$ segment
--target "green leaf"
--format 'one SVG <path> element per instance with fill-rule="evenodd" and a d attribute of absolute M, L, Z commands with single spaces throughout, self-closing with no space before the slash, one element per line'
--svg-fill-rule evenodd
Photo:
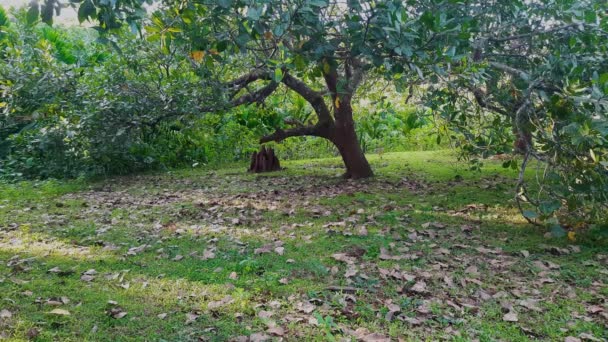
<path fill-rule="evenodd" d="M 7 15 L 6 16 L 6 12 L 2 6 L 0 6 L 0 27 L 9 27 L 7 26 L 11 23 L 10 22 Z"/>
<path fill-rule="evenodd" d="M 516 160 L 512 160 L 510 164 L 511 168 L 511 169 L 516 170 L 518 170 L 518 162 Z"/>
<path fill-rule="evenodd" d="M 277 68 L 278 69 L 275 69 L 274 77 L 274 81 L 278 83 L 281 82 L 281 81 L 283 77 L 283 73 L 281 69 Z"/>
<path fill-rule="evenodd" d="M 331 70 L 331 67 L 329 63 L 325 62 L 323 64 L 323 73 L 325 74 L 329 74 Z"/>
<path fill-rule="evenodd" d="M 598 80 L 600 85 L 604 85 L 604 84 L 608 83 L 608 73 L 601 73 L 603 74 L 599 75 L 599 79 Z"/>
<path fill-rule="evenodd" d="M 298 54 L 294 56 L 294 63 L 297 70 L 304 70 L 306 66 L 306 63 L 302 55 Z"/>
<path fill-rule="evenodd" d="M 455 46 L 450 46 L 447 50 L 445 54 L 450 57 L 454 57 L 456 50 Z"/>
<path fill-rule="evenodd" d="M 39 18 L 40 14 L 40 8 L 37 0 L 32 0 L 30 3 L 30 7 L 27 13 L 27 23 L 31 25 L 37 22 Z"/>
<path fill-rule="evenodd" d="M 218 3 L 218 5 L 225 9 L 229 8 L 232 4 L 232 0 L 219 0 Z"/>
<path fill-rule="evenodd" d="M 585 12 L 585 21 L 589 24 L 595 24 L 597 18 L 597 14 L 593 10 L 589 10 Z"/>
<path fill-rule="evenodd" d="M 432 29 L 434 28 L 435 20 L 435 19 L 432 12 L 428 11 L 424 12 L 420 18 L 420 19 L 424 25 L 428 28 Z"/>
<path fill-rule="evenodd" d="M 78 10 L 78 19 L 80 23 L 84 22 L 86 20 L 95 16 L 96 14 L 96 9 L 94 5 L 91 0 L 85 0 L 80 6 Z"/>
<path fill-rule="evenodd" d="M 557 210 L 561 207 L 561 205 L 560 201 L 554 199 L 554 200 L 545 201 L 541 202 L 539 206 L 539 210 L 545 215 L 547 215 L 551 214 Z"/>
<path fill-rule="evenodd" d="M 590 148 L 589 153 L 590 151 L 590 155 L 593 161 L 596 162 L 598 161 L 596 156 L 592 148 L 591 150 Z"/>
<path fill-rule="evenodd" d="M 152 26 L 145 26 L 146 33 L 147 32 L 152 34 L 153 33 L 159 33 L 161 31 L 158 27 Z"/>
<path fill-rule="evenodd" d="M 262 8 L 257 9 L 259 8 L 250 7 L 247 12 L 247 17 L 252 20 L 256 21 L 259 20 L 262 12 Z"/>
<path fill-rule="evenodd" d="M 551 226 L 551 230 L 550 231 L 552 236 L 558 238 L 560 238 L 566 236 L 567 232 L 566 231 L 561 225 L 555 224 Z"/>
<path fill-rule="evenodd" d="M 529 219 L 533 220 L 537 218 L 538 218 L 538 216 L 536 212 L 529 210 L 524 210 L 522 213 L 523 216 Z"/>
<path fill-rule="evenodd" d="M 230 43 L 230 41 L 226 40 L 221 40 L 223 41 L 219 41 L 216 45 L 216 48 L 218 52 L 222 52 L 226 50 L 228 47 Z"/>

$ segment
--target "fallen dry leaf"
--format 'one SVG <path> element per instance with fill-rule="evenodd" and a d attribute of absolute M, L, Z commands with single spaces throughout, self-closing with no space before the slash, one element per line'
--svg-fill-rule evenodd
<path fill-rule="evenodd" d="M 345 273 L 345 277 L 347 278 L 355 276 L 358 272 L 358 269 L 353 265 L 349 265 Z"/>
<path fill-rule="evenodd" d="M 185 324 L 187 325 L 192 323 L 197 320 L 200 315 L 197 314 L 193 312 L 191 312 L 186 314 L 186 319 Z"/>
<path fill-rule="evenodd" d="M 75 273 L 73 270 L 62 270 L 62 269 L 58 267 L 55 267 L 50 269 L 46 272 L 56 274 L 60 276 L 66 276 Z"/>
<path fill-rule="evenodd" d="M 200 258 L 203 260 L 214 259 L 216 256 L 213 250 L 209 249 L 207 249 L 203 252 L 203 256 Z"/>
<path fill-rule="evenodd" d="M 233 300 L 232 296 L 228 295 L 227 295 L 218 301 L 212 301 L 208 303 L 207 308 L 209 310 L 213 310 L 221 307 L 231 303 L 233 302 Z"/>
<path fill-rule="evenodd" d="M 402 258 L 403 257 L 399 256 L 390 255 L 386 249 L 385 248 L 381 248 L 379 258 L 382 260 L 401 260 Z"/>
<path fill-rule="evenodd" d="M 452 278 L 448 276 L 444 276 L 443 280 L 447 286 L 451 288 L 455 287 L 455 285 Z"/>
<path fill-rule="evenodd" d="M 90 275 L 82 275 L 80 278 L 82 281 L 89 282 L 93 281 L 95 278 L 94 276 Z"/>
<path fill-rule="evenodd" d="M 268 311 L 262 310 L 258 312 L 257 316 L 260 318 L 268 319 L 272 317 L 274 314 L 274 312 L 272 311 Z"/>
<path fill-rule="evenodd" d="M 71 315 L 69 311 L 64 309 L 58 309 L 60 308 L 56 309 L 55 309 L 47 313 L 61 316 L 69 316 Z"/>
<path fill-rule="evenodd" d="M 273 246 L 272 244 L 268 244 L 258 248 L 254 249 L 254 254 L 261 254 L 268 253 L 272 252 L 273 248 Z"/>
<path fill-rule="evenodd" d="M 116 301 L 108 301 L 108 305 L 113 306 L 107 310 L 106 311 L 107 315 L 115 319 L 120 319 L 126 316 L 128 314 L 127 313 L 124 309 L 119 306 L 118 306 Z"/>
<path fill-rule="evenodd" d="M 270 340 L 271 338 L 270 336 L 264 333 L 255 333 L 249 336 L 249 342 L 262 342 Z"/>
<path fill-rule="evenodd" d="M 348 264 L 354 264 L 356 261 L 357 260 L 353 257 L 346 255 L 348 254 L 342 253 L 334 253 L 336 254 L 332 254 L 332 258 L 338 261 L 344 262 Z"/>
<path fill-rule="evenodd" d="M 595 342 L 600 342 L 604 341 L 588 333 L 582 333 L 578 336 L 581 340 L 585 340 Z"/>
<path fill-rule="evenodd" d="M 37 338 L 40 333 L 41 332 L 37 329 L 35 328 L 31 328 L 27 330 L 26 337 L 27 335 L 28 339 L 33 340 L 36 338 Z"/>
<path fill-rule="evenodd" d="M 81 274 L 86 275 L 92 276 L 97 275 L 97 271 L 94 269 L 90 269 L 86 271 Z"/>
<path fill-rule="evenodd" d="M 297 310 L 308 314 L 312 313 L 315 309 L 315 306 L 312 304 L 308 302 L 299 302 L 296 306 L 296 308 Z"/>
<path fill-rule="evenodd" d="M 587 306 L 586 310 L 588 313 L 595 314 L 599 313 L 604 311 L 604 308 L 600 306 L 596 305 L 592 305 L 588 307 Z"/>
<path fill-rule="evenodd" d="M 274 327 L 268 328 L 266 332 L 272 335 L 279 336 L 284 336 L 285 334 L 285 329 L 279 326 Z"/>
<path fill-rule="evenodd" d="M 518 316 L 516 312 L 515 311 L 511 311 L 509 312 L 503 316 L 503 321 L 510 322 L 518 322 Z"/>
<path fill-rule="evenodd" d="M 431 227 L 434 228 L 441 229 L 446 227 L 446 225 L 438 222 L 427 222 L 421 225 L 421 227 L 426 229 Z"/>
<path fill-rule="evenodd" d="M 12 313 L 8 310 L 6 309 L 2 309 L 4 310 L 0 310 L 0 319 L 8 319 L 12 317 Z"/>
<path fill-rule="evenodd" d="M 147 246 L 147 245 L 144 244 L 144 245 L 129 248 L 129 249 L 126 254 L 128 256 L 134 256 L 144 251 Z"/>
<path fill-rule="evenodd" d="M 122 312 L 118 312 L 112 315 L 113 318 L 118 319 L 125 317 L 127 314 L 127 312 L 121 311 Z"/>
<path fill-rule="evenodd" d="M 390 338 L 378 333 L 371 333 L 368 329 L 364 328 L 358 328 L 352 333 L 357 339 L 358 340 L 362 342 L 390 342 L 391 340 Z"/>
<path fill-rule="evenodd" d="M 539 300 L 531 299 L 524 299 L 526 300 L 521 300 L 517 303 L 521 306 L 533 311 L 541 312 L 544 310 L 538 306 Z"/>
<path fill-rule="evenodd" d="M 427 291 L 426 288 L 427 284 L 423 281 L 417 281 L 410 289 L 411 291 L 419 293 L 424 293 Z"/>
<path fill-rule="evenodd" d="M 479 272 L 477 267 L 473 265 L 471 266 L 470 266 L 465 269 L 465 273 L 473 275 L 479 275 Z"/>

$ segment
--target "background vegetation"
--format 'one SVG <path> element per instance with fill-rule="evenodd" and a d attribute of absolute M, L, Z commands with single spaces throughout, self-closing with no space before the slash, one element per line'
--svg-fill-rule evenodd
<path fill-rule="evenodd" d="M 39 178 L 58 178 L 122 174 L 148 170 L 177 168 L 248 160 L 251 153 L 259 148 L 259 137 L 282 125 L 289 118 L 305 122 L 311 119 L 312 109 L 304 100 L 289 93 L 276 94 L 263 105 L 253 105 L 202 115 L 195 111 L 197 98 L 216 94 L 204 94 L 199 84 L 204 76 L 194 73 L 187 59 L 163 53 L 158 44 L 141 39 L 127 29 L 112 37 L 112 41 L 102 38 L 92 28 L 51 26 L 39 22 L 28 23 L 26 11 L 15 12 L 15 21 L 2 12 L 0 82 L 2 98 L 0 105 L 0 177 L 9 180 Z M 414 106 L 396 104 L 377 94 L 357 105 L 356 114 L 360 120 L 359 139 L 367 152 L 437 149 L 435 125 Z M 335 156 L 335 147 L 320 139 L 303 137 L 289 140 L 275 146 L 280 157 L 291 159 Z M 169 112 L 182 114 L 179 119 L 153 122 Z"/>
<path fill-rule="evenodd" d="M 254 46 L 262 41 L 278 41 L 281 57 L 266 59 L 276 84 L 289 69 L 318 89 L 319 77 L 338 67 L 321 59 L 318 49 L 337 48 L 327 34 L 333 25 L 360 25 L 361 18 L 329 14 L 317 33 L 313 7 L 327 12 L 331 2 L 313 1 L 305 7 L 289 3 L 305 19 L 285 35 L 283 20 L 269 6 L 239 1 L 204 6 L 191 3 L 179 8 L 167 3 L 147 19 L 137 0 L 111 10 L 101 1 L 76 1 L 80 20 L 98 20 L 102 25 L 92 28 L 50 26 L 53 0 L 16 11 L 11 16 L 0 10 L 0 179 L 7 180 L 88 177 L 244 161 L 259 147 L 259 138 L 292 125 L 315 125 L 317 121 L 310 103 L 281 87 L 259 103 L 235 107 L 228 105 L 226 82 L 239 76 L 258 58 Z M 470 161 L 473 169 L 482 168 L 484 158 L 496 155 L 504 159 L 504 167 L 520 170 L 516 196 L 522 212 L 531 223 L 548 223 L 558 235 L 583 223 L 605 224 L 608 197 L 608 126 L 606 118 L 608 85 L 606 4 L 596 1 L 546 1 L 535 4 L 497 2 L 491 6 L 434 2 L 418 2 L 407 21 L 402 2 L 387 2 L 375 7 L 361 2 L 360 7 L 378 20 L 362 38 L 353 30 L 345 34 L 355 56 L 370 63 L 363 84 L 358 88 L 353 105 L 359 143 L 364 152 L 373 153 L 458 147 L 462 158 Z M 294 137 L 274 146 L 282 159 L 336 156 L 335 146 L 318 138 Z M 300 51 L 283 48 L 289 39 L 314 35 L 319 45 L 303 44 Z M 216 25 L 241 32 L 237 40 L 220 30 L 212 32 L 206 28 Z M 244 14 L 241 23 L 230 23 L 230 5 Z M 523 176 L 528 165 L 536 166 L 536 176 L 531 185 Z M 121 13 L 133 10 L 141 20 L 125 19 L 121 26 Z M 527 20 L 500 20 L 513 15 Z M 366 50 L 368 42 L 381 50 Z M 215 105 L 214 111 L 204 110 L 209 103 Z M 418 47 L 413 52 L 402 46 Z"/>

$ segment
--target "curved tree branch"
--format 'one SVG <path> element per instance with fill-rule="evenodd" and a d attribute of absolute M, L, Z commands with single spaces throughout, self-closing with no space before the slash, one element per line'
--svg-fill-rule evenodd
<path fill-rule="evenodd" d="M 226 83 L 225 87 L 232 90 L 229 102 L 218 105 L 211 105 L 200 107 L 197 111 L 202 114 L 225 110 L 243 105 L 255 103 L 261 103 L 277 89 L 280 84 L 272 80 L 272 74 L 265 70 L 257 70 Z M 314 126 L 302 126 L 289 130 L 278 130 L 274 133 L 268 136 L 262 138 L 260 142 L 279 141 L 292 136 L 301 136 L 308 135 L 325 137 L 328 136 L 326 128 L 332 124 L 333 120 L 330 112 L 323 98 L 322 93 L 314 90 L 300 80 L 285 72 L 282 82 L 286 86 L 297 93 L 310 103 L 318 117 L 318 123 Z M 141 122 L 150 127 L 154 127 L 164 120 L 184 115 L 181 111 L 170 111 L 150 122 Z M 238 97 L 234 98 L 240 91 L 247 88 L 247 86 L 259 80 L 271 80 L 271 82 L 256 91 L 249 92 Z"/>
<path fill-rule="evenodd" d="M 487 102 L 486 99 L 486 94 L 479 88 L 470 88 L 468 89 L 472 92 L 477 103 L 480 107 L 484 108 L 497 113 L 508 117 L 512 117 L 513 115 L 508 112 L 508 111 L 504 109 Z"/>
<path fill-rule="evenodd" d="M 230 102 L 230 107 L 236 107 L 245 104 L 249 104 L 257 102 L 257 103 L 261 103 L 277 89 L 280 84 L 276 82 L 272 81 L 269 84 L 254 92 L 249 93 L 245 94 L 238 98 Z"/>
<path fill-rule="evenodd" d="M 260 139 L 260 144 L 261 144 L 273 141 L 278 142 L 290 137 L 301 136 L 322 136 L 318 126 L 316 125 L 314 126 L 303 126 L 291 129 L 286 130 L 278 129 L 273 133 L 269 135 L 265 136 Z"/>
<path fill-rule="evenodd" d="M 489 64 L 489 65 L 497 69 L 512 75 L 520 78 L 526 81 L 530 80 L 530 75 L 527 73 L 521 70 L 512 67 L 502 63 L 496 62 L 492 62 L 492 60 Z"/>
<path fill-rule="evenodd" d="M 276 82 L 272 81 L 270 83 L 255 91 L 247 93 L 226 103 L 223 103 L 219 105 L 210 105 L 201 107 L 196 110 L 199 114 L 210 113 L 237 107 L 241 105 L 256 103 L 261 103 L 277 89 L 280 84 Z M 233 85 L 241 88 L 238 90 L 242 89 L 247 85 L 258 80 L 266 79 L 266 76 L 262 73 L 252 73 L 239 78 L 233 81 L 228 83 L 228 86 Z M 154 127 L 164 120 L 174 117 L 185 115 L 181 112 L 170 111 L 150 122 L 144 122 L 146 126 Z M 238 91 L 232 93 L 232 97 L 234 97 Z"/>
<path fill-rule="evenodd" d="M 323 98 L 322 93 L 316 91 L 312 89 L 303 82 L 292 76 L 288 73 L 285 73 L 282 82 L 290 89 L 294 91 L 304 98 L 308 102 L 309 102 L 315 111 L 317 115 L 319 122 L 333 122 L 329 109 Z"/>
<path fill-rule="evenodd" d="M 532 31 L 528 33 L 521 34 L 505 37 L 492 37 L 488 38 L 488 40 L 496 43 L 527 38 L 533 36 L 551 33 L 558 31 L 564 30 L 577 27 L 579 24 L 566 24 L 568 25 L 558 26 L 546 30 L 536 31 Z"/>
<path fill-rule="evenodd" d="M 232 90 L 231 98 L 235 96 L 243 89 L 247 87 L 250 84 L 259 80 L 270 80 L 271 76 L 269 72 L 265 70 L 257 70 L 233 80 L 225 84 L 227 88 Z"/>

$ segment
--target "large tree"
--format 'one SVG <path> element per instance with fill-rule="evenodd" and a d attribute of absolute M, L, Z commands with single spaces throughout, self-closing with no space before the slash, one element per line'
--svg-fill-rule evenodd
<path fill-rule="evenodd" d="M 169 50 L 174 43 L 189 51 L 194 67 L 213 72 L 221 69 L 224 80 L 236 70 L 245 70 L 245 74 L 237 75 L 230 81 L 215 85 L 227 95 L 226 102 L 201 106 L 201 112 L 256 102 L 260 103 L 282 85 L 305 99 L 314 110 L 317 119 L 312 122 L 290 122 L 293 127 L 276 131 L 261 138 L 260 143 L 277 141 L 296 136 L 316 136 L 332 141 L 343 158 L 347 177 L 362 178 L 372 176 L 373 172 L 358 142 L 353 115 L 353 100 L 362 81 L 370 73 L 406 85 L 427 80 L 429 74 L 446 73 L 458 52 L 467 48 L 473 16 L 463 14 L 462 4 L 455 2 L 419 1 L 409 3 L 401 1 L 375 1 L 303 0 L 278 1 L 262 0 L 249 1 L 226 0 L 222 1 L 166 1 L 162 3 L 146 27 L 147 36 L 160 41 Z M 78 7 L 80 20 L 99 19 L 101 31 L 117 27 L 122 20 L 134 21 L 140 12 L 141 0 L 120 1 L 84 0 Z M 58 1 L 50 0 L 41 7 L 42 14 L 53 6 L 57 7 Z M 217 63 L 236 65 L 226 74 L 226 68 L 216 68 Z"/>
<path fill-rule="evenodd" d="M 308 123 L 289 122 L 294 126 L 288 129 L 278 129 L 273 133 L 261 138 L 260 142 L 278 141 L 295 136 L 314 136 L 327 139 L 335 145 L 345 164 L 347 177 L 362 178 L 372 176 L 373 172 L 359 145 L 353 118 L 353 100 L 361 83 L 366 75 L 372 73 L 392 79 L 413 73 L 419 81 L 430 68 L 442 68 L 450 62 L 461 39 L 466 37 L 466 24 L 472 17 L 457 16 L 455 4 L 418 1 L 413 7 L 401 1 L 301 1 L 191 1 L 168 4 L 162 15 L 155 15 L 148 31 L 162 40 L 171 39 L 187 43 L 192 51 L 204 51 L 209 59 L 217 61 L 233 61 L 239 59 L 239 69 L 248 72 L 223 85 L 233 105 L 262 101 L 281 85 L 305 99 L 316 112 L 316 120 Z"/>

